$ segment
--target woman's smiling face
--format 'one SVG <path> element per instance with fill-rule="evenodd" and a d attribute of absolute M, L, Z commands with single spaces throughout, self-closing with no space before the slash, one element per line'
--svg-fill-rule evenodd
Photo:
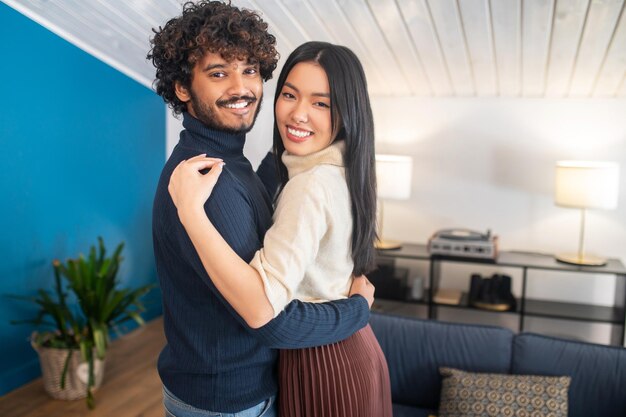
<path fill-rule="evenodd" d="M 292 154 L 302 156 L 312 154 L 329 146 L 334 139 L 332 129 L 330 101 L 330 89 L 326 73 L 322 67 L 313 62 L 300 62 L 293 67 L 289 73 L 275 104 L 275 113 L 276 121 L 285 149 Z"/>

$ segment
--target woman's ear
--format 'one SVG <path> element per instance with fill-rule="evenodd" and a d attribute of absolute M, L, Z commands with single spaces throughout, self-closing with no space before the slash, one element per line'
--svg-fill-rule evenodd
<path fill-rule="evenodd" d="M 188 89 L 182 85 L 179 81 L 175 81 L 175 93 L 178 99 L 184 103 L 188 102 L 191 98 L 190 94 Z"/>

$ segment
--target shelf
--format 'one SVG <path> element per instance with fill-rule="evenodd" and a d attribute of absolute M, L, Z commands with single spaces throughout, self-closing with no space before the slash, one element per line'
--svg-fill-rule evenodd
<path fill-rule="evenodd" d="M 538 300 L 527 299 L 526 302 L 524 315 L 534 317 L 572 320 L 594 322 L 601 322 L 621 325 L 624 314 L 624 309 L 612 307 Z M 496 311 L 474 307 L 468 304 L 468 293 L 463 293 L 460 304 L 455 304 L 433 303 L 432 305 L 436 307 L 471 310 L 499 314 L 521 314 L 521 308 L 520 301 L 517 299 L 517 306 L 515 310 L 505 311 Z M 423 300 L 416 300 L 408 299 L 404 300 L 376 298 L 376 304 L 386 312 L 392 312 L 397 310 L 406 305 L 419 305 L 428 306 L 429 304 L 426 296 Z M 378 311 L 374 307 L 372 311 Z"/>
<path fill-rule="evenodd" d="M 458 309 L 467 309 L 492 313 L 507 313 L 520 314 L 520 303 L 518 299 L 516 310 L 510 311 L 497 311 L 479 308 L 469 305 L 468 296 L 467 292 L 463 292 L 460 303 L 458 304 L 432 303 L 433 306 L 442 307 L 446 307 Z M 423 298 L 419 300 L 410 299 L 408 298 L 404 299 L 396 298 L 391 299 L 379 297 L 375 299 L 376 304 L 380 301 L 381 304 L 388 305 L 404 305 L 411 304 L 429 306 L 429 300 L 428 291 L 426 290 Z"/>
<path fill-rule="evenodd" d="M 428 306 L 429 304 L 429 297 L 427 293 L 429 291 L 425 290 L 425 293 L 422 299 L 417 300 L 415 299 L 408 298 L 404 300 L 401 302 L 415 304 L 419 304 Z"/>
<path fill-rule="evenodd" d="M 595 267 L 587 266 L 577 266 L 558 262 L 553 255 L 532 252 L 512 251 L 500 251 L 496 260 L 490 260 L 475 258 L 447 257 L 441 256 L 431 257 L 427 249 L 427 245 L 419 244 L 405 243 L 400 249 L 394 250 L 381 250 L 377 251 L 378 257 L 423 260 L 431 261 L 429 260 L 474 264 L 478 263 L 498 266 L 534 269 L 593 273 L 594 274 L 615 274 L 626 275 L 626 268 L 619 259 L 608 259 L 606 266 Z"/>
<path fill-rule="evenodd" d="M 505 251 L 500 253 L 497 262 L 498 265 L 534 269 L 591 273 L 594 274 L 626 274 L 626 267 L 617 259 L 608 259 L 606 265 L 594 267 L 592 266 L 579 266 L 567 264 L 558 261 L 551 255 L 528 252 Z"/>
<path fill-rule="evenodd" d="M 484 312 L 500 314 L 504 313 L 513 314 L 520 314 L 520 300 L 516 299 L 516 310 L 497 311 L 486 309 L 478 308 L 473 306 L 469 304 L 469 298 L 467 292 L 463 292 L 462 295 L 461 300 L 459 304 L 451 304 L 439 303 L 433 302 L 433 306 L 440 307 L 446 307 L 460 309 L 468 309 L 476 311 L 480 311 Z"/>
<path fill-rule="evenodd" d="M 372 307 L 371 311 L 375 313 L 402 316 L 414 318 L 416 317 L 426 319 L 428 318 L 428 306 L 423 303 L 416 303 L 382 299 L 376 299 Z"/>
<path fill-rule="evenodd" d="M 415 299 L 409 298 L 408 291 L 406 297 L 396 297 L 388 298 L 384 296 L 379 296 L 375 293 L 375 301 L 382 300 L 386 302 L 392 301 L 398 303 L 408 304 L 429 305 L 429 298 L 428 289 L 424 289 L 424 296 L 420 299 Z"/>
<path fill-rule="evenodd" d="M 597 322 L 605 322 L 615 324 L 621 324 L 624 316 L 624 309 L 613 307 L 561 302 L 543 300 L 525 299 L 525 315 L 527 316 Z M 521 303 L 519 299 L 516 299 L 517 305 L 515 310 L 503 311 L 496 311 L 474 307 L 469 304 L 468 298 L 468 294 L 464 292 L 460 303 L 456 305 L 452 304 L 437 303 L 433 302 L 433 306 L 461 309 L 467 309 L 492 313 L 498 313 L 521 314 Z"/>
<path fill-rule="evenodd" d="M 615 307 L 591 305 L 587 304 L 570 303 L 550 301 L 530 299 L 526 299 L 525 304 L 525 310 L 524 314 L 527 316 L 584 321 L 595 322 L 603 322 L 617 324 L 622 324 L 624 319 L 624 309 Z"/>
<path fill-rule="evenodd" d="M 397 315 L 422 317 L 426 314 L 431 319 L 437 319 L 437 309 L 472 310 L 478 312 L 514 315 L 519 319 L 519 331 L 524 331 L 524 317 L 567 320 L 590 323 L 607 323 L 615 326 L 617 332 L 611 340 L 611 344 L 624 345 L 626 330 L 626 268 L 619 259 L 609 259 L 606 265 L 598 267 L 572 265 L 558 262 L 551 254 L 516 251 L 500 251 L 496 260 L 440 256 L 431 256 L 428 252 L 426 244 L 404 244 L 400 249 L 377 252 L 381 267 L 376 273 L 372 273 L 373 282 L 380 290 L 372 311 L 377 311 Z M 479 264 L 500 267 L 516 268 L 521 270 L 522 290 L 516 299 L 517 303 L 515 311 L 495 311 L 473 307 L 469 305 L 467 292 L 463 292 L 460 304 L 450 304 L 436 303 L 429 298 L 429 291 L 425 288 L 423 300 L 409 300 L 408 268 L 395 264 L 398 259 L 425 261 L 429 263 L 429 285 L 424 287 L 438 288 L 441 277 L 441 265 L 449 262 L 473 265 Z M 530 271 L 557 271 L 568 274 L 612 275 L 616 277 L 615 290 L 615 306 L 606 306 L 533 299 L 526 298 L 526 289 Z"/>
<path fill-rule="evenodd" d="M 401 248 L 397 249 L 385 250 L 377 250 L 377 255 L 381 257 L 401 258 L 408 259 L 427 260 L 428 262 L 431 258 L 426 245 L 420 244 L 404 243 Z"/>

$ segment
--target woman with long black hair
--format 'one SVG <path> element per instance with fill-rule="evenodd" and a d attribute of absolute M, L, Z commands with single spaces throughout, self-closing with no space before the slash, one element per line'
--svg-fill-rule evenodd
<path fill-rule="evenodd" d="M 274 216 L 274 225 L 265 233 L 264 244 L 249 265 L 240 259 L 219 234 L 206 215 L 203 207 L 225 166 L 222 161 L 201 155 L 183 162 L 175 169 L 170 181 L 170 192 L 182 222 L 211 278 L 224 297 L 251 327 L 260 327 L 279 314 L 290 301 L 322 302 L 348 297 L 356 292 L 351 287 L 355 278 L 372 270 L 375 264 L 376 192 L 373 120 L 364 72 L 358 58 L 348 48 L 321 42 L 308 42 L 297 48 L 288 58 L 278 79 L 275 101 L 274 148 L 282 184 Z M 347 417 L 391 417 L 391 399 L 387 363 L 369 324 L 342 342 L 324 346 L 281 351 L 279 366 L 279 396 L 281 415 L 292 417 L 310 416 Z M 358 287 L 371 304 L 373 291 L 367 283 Z M 199 171 L 211 169 L 205 176 Z"/>

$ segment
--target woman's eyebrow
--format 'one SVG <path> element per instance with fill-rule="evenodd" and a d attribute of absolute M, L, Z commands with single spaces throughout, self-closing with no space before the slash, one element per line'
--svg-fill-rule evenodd
<path fill-rule="evenodd" d="M 321 97 L 330 98 L 330 94 L 328 93 L 321 93 L 317 92 L 310 95 L 315 96 Z M 285 82 L 284 85 L 285 85 L 299 93 L 300 91 L 299 89 L 292 84 L 288 82 Z"/>
<path fill-rule="evenodd" d="M 292 84 L 288 82 L 285 82 L 285 84 L 283 84 L 294 90 L 297 92 L 300 92 L 300 90 Z"/>

